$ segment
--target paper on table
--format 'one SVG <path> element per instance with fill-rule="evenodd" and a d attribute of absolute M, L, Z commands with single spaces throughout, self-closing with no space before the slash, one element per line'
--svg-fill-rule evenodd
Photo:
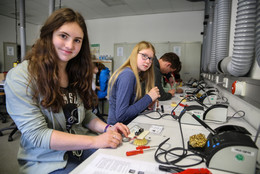
<path fill-rule="evenodd" d="M 164 172 L 160 171 L 158 167 L 159 165 L 155 163 L 148 162 L 144 162 L 140 160 L 126 159 L 128 158 L 119 157 L 103 154 L 99 154 L 95 159 L 80 172 L 80 174 L 87 174 L 85 173 L 92 174 L 132 174 L 130 173 L 139 174 L 166 174 L 166 172 Z"/>

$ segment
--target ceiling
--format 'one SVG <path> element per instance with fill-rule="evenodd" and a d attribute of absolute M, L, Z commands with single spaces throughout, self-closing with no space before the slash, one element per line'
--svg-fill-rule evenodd
<path fill-rule="evenodd" d="M 80 12 L 86 20 L 104 18 L 139 15 L 152 14 L 166 13 L 188 11 L 200 11 L 205 9 L 205 5 L 203 0 L 55 0 L 55 7 L 56 9 L 64 7 L 68 7 Z M 39 25 L 43 24 L 49 14 L 49 0 L 25 0 L 25 14 L 26 22 L 29 23 Z M 19 20 L 19 13 L 20 9 L 19 6 L 20 0 L 0 0 L 0 15 L 1 15 L 15 19 L 15 11 L 17 11 L 17 17 Z M 17 10 L 15 10 L 15 6 L 17 6 Z"/>

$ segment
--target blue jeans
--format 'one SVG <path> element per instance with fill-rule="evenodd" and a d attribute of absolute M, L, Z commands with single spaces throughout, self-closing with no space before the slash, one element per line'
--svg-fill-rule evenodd
<path fill-rule="evenodd" d="M 79 158 L 73 155 L 71 151 L 68 152 L 68 160 L 67 164 L 65 168 L 56 170 L 50 173 L 51 174 L 66 174 L 70 172 L 80 164 L 97 150 L 98 149 L 87 149 L 89 150 L 84 150 L 82 156 Z"/>

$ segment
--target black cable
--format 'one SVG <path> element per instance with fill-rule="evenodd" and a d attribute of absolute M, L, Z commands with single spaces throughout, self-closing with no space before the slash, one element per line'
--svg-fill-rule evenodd
<path fill-rule="evenodd" d="M 172 109 L 171 114 L 172 115 L 174 119 L 178 119 L 179 118 L 175 116 L 174 112 L 175 110 L 180 104 L 183 100 L 187 99 L 187 97 L 185 97 L 179 101 L 176 106 Z"/>
<path fill-rule="evenodd" d="M 154 155 L 155 160 L 159 163 L 163 164 L 172 165 L 176 167 L 184 168 L 194 166 L 200 164 L 205 161 L 204 160 L 205 156 L 202 154 L 201 154 L 198 152 L 187 149 L 185 149 L 185 145 L 184 140 L 183 133 L 181 125 L 181 118 L 179 118 L 179 124 L 181 136 L 182 143 L 182 147 L 177 147 L 166 150 L 162 149 L 162 147 L 170 138 L 167 139 L 160 144 L 157 149 Z M 183 160 L 188 157 L 192 157 L 191 156 L 199 157 L 201 160 L 193 164 L 185 165 L 178 165 L 177 163 Z M 166 158 L 170 156 L 170 157 L 175 156 L 178 158 L 174 160 L 168 160 L 170 159 Z M 177 154 L 173 152 L 176 151 L 182 151 L 182 154 Z M 164 161 L 160 160 L 161 155 L 162 156 L 164 157 Z M 159 152 L 160 149 L 163 152 Z M 190 155 L 189 153 L 190 151 Z"/>
<path fill-rule="evenodd" d="M 232 116 L 227 118 L 227 122 L 228 121 L 233 118 L 243 118 L 245 116 L 245 112 L 241 110 L 240 110 L 236 112 L 232 115 Z M 242 116 L 236 117 L 234 116 L 240 112 L 244 113 L 243 114 Z"/>
<path fill-rule="evenodd" d="M 201 105 L 207 109 L 210 107 L 207 106 L 202 102 L 198 99 L 196 97 L 195 101 L 199 103 Z"/>
<path fill-rule="evenodd" d="M 159 145 L 154 155 L 156 162 L 167 165 L 172 165 L 176 167 L 183 168 L 194 166 L 202 163 L 203 161 L 204 163 L 204 158 L 201 154 L 195 153 L 192 151 L 181 147 L 177 147 L 169 149 L 170 150 L 165 150 L 161 148 L 170 138 L 168 138 Z M 181 161 L 190 156 L 194 156 L 202 158 L 201 159 L 201 160 L 193 164 L 187 165 L 178 165 L 177 163 Z M 172 156 L 176 156 L 178 158 L 174 160 L 169 160 L 167 157 L 173 158 L 172 157 Z M 177 154 L 173 152 L 176 151 L 182 151 L 182 154 Z M 162 155 L 164 157 L 164 161 L 159 159 Z M 192 152 L 192 154 L 188 154 L 188 152 Z M 160 149 L 163 152 L 159 152 Z M 183 134 L 182 136 L 182 141 L 183 139 Z M 184 142 L 183 140 L 183 144 L 184 146 Z"/>
<path fill-rule="evenodd" d="M 148 115 L 147 116 L 147 112 L 146 114 L 142 114 L 142 115 L 151 119 L 158 120 L 166 116 L 171 116 L 171 114 L 162 114 L 158 111 L 152 111 L 148 113 L 150 113 L 155 112 L 159 114 L 159 117 L 152 117 Z"/>
<path fill-rule="evenodd" d="M 176 121 L 178 118 L 179 117 L 174 114 L 175 109 L 179 106 L 182 101 L 188 97 L 185 97 L 179 101 L 176 106 L 172 109 L 171 114 L 167 114 L 166 112 L 166 114 L 162 114 L 158 111 L 149 111 L 149 110 L 144 112 L 139 115 L 141 115 L 145 116 L 151 119 L 158 120 L 166 116 L 172 116 Z M 150 113 L 154 113 L 152 112 L 157 112 L 159 115 L 159 117 L 155 118 L 156 117 L 152 117 L 146 114 Z"/>
<path fill-rule="evenodd" d="M 228 103 L 228 98 L 223 96 L 221 97 L 224 102 L 227 103 Z"/>

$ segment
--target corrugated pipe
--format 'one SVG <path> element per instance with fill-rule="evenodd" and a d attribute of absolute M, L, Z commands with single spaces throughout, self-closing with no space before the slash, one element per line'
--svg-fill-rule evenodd
<path fill-rule="evenodd" d="M 55 0 L 49 0 L 49 17 L 55 10 Z"/>
<path fill-rule="evenodd" d="M 25 0 L 20 0 L 20 40 L 21 44 L 20 42 L 21 46 L 21 62 L 24 58 L 26 53 L 26 37 L 25 22 Z"/>
<path fill-rule="evenodd" d="M 260 67 L 260 1 L 258 0 L 257 5 L 257 11 L 256 15 L 257 13 L 256 22 L 256 54 L 255 52 L 257 62 Z"/>
<path fill-rule="evenodd" d="M 227 69 L 228 73 L 232 75 L 237 77 L 246 75 L 249 71 L 251 67 L 253 62 L 253 58 L 255 47 L 255 36 L 256 14 L 256 0 L 239 0 L 238 3 L 237 13 L 236 20 L 236 24 L 234 40 L 234 44 L 232 57 L 230 61 L 224 60 L 223 58 L 223 60 L 219 62 L 220 64 L 221 70 L 223 73 L 223 69 Z M 228 59 L 230 58 L 226 58 L 224 59 Z"/>
<path fill-rule="evenodd" d="M 210 62 L 208 66 L 209 71 L 212 73 L 216 73 L 217 71 L 217 63 L 224 58 L 228 56 L 229 35 L 230 27 L 231 6 L 231 0 L 217 0 L 215 6 L 214 26 L 213 35 L 211 53 Z"/>
<path fill-rule="evenodd" d="M 209 64 L 207 64 L 209 72 L 214 73 L 216 72 L 216 67 L 215 69 L 216 61 L 216 41 L 217 33 L 218 17 L 218 0 L 216 0 L 215 3 L 214 18 L 213 27 L 213 31 L 211 43 L 210 55 L 210 59 Z"/>
<path fill-rule="evenodd" d="M 232 1 L 230 0 L 219 0 L 218 3 L 218 16 L 217 21 L 218 19 L 217 26 L 217 31 L 216 50 L 216 63 L 214 66 L 215 70 L 217 70 L 217 63 L 223 59 L 228 56 L 229 46 L 229 40 L 230 28 L 231 10 L 231 5 Z"/>
<path fill-rule="evenodd" d="M 205 5 L 204 16 L 203 29 L 203 33 L 202 31 L 203 35 L 202 50 L 201 61 L 200 65 L 201 69 L 202 72 L 206 72 L 204 70 L 203 64 L 204 66 L 205 59 L 207 52 L 207 45 L 208 47 L 207 40 L 207 31 L 208 33 L 207 29 L 208 25 L 209 14 L 208 10 L 209 12 L 208 8 L 209 10 L 209 5 L 208 0 L 205 0 Z"/>
<path fill-rule="evenodd" d="M 208 0 L 206 1 L 205 2 L 205 13 L 207 16 L 206 26 L 205 28 L 203 40 L 202 57 L 202 61 L 201 65 L 203 73 L 204 72 L 208 72 L 208 67 L 210 56 L 212 40 L 213 27 L 214 9 L 215 4 L 214 1 L 210 1 Z M 206 10 L 207 8 L 207 12 Z"/>

